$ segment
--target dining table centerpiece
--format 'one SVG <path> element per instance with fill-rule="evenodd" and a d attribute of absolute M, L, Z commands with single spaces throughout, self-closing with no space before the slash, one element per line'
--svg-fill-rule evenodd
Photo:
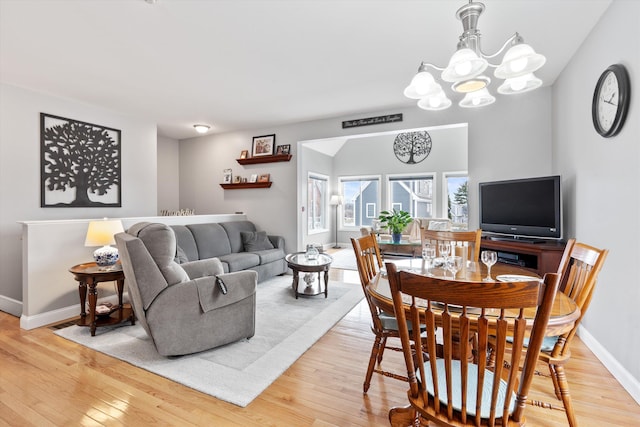
<path fill-rule="evenodd" d="M 412 223 L 413 219 L 407 211 L 392 209 L 391 211 L 385 210 L 380 212 L 379 219 L 382 226 L 387 229 L 392 235 L 392 242 L 396 244 L 400 243 L 402 233 L 408 225 Z"/>

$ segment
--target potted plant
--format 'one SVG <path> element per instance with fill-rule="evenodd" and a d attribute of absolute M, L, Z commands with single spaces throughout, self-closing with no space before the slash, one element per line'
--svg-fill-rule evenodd
<path fill-rule="evenodd" d="M 405 211 L 392 209 L 391 211 L 381 211 L 379 217 L 382 225 L 392 233 L 392 239 L 393 243 L 399 243 L 401 239 L 401 235 L 404 230 L 413 220 L 409 213 Z"/>

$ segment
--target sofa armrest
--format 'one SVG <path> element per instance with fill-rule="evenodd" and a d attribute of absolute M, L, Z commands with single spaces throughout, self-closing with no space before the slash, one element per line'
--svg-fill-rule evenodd
<path fill-rule="evenodd" d="M 183 263 L 179 265 L 184 269 L 191 280 L 202 277 L 219 275 L 224 273 L 224 269 L 221 261 L 217 258 L 206 259 L 193 261 Z"/>
<path fill-rule="evenodd" d="M 284 250 L 285 244 L 284 239 L 282 236 L 274 235 L 270 235 L 268 236 L 267 236 L 275 248 L 280 248 Z"/>

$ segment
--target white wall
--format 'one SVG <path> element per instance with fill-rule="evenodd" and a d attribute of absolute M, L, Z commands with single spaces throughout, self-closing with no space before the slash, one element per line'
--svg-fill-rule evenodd
<path fill-rule="evenodd" d="M 180 209 L 179 198 L 179 141 L 166 137 L 158 136 L 157 141 L 158 148 L 157 157 L 157 195 L 158 201 L 157 203 L 158 211 L 163 210 L 175 211 Z"/>
<path fill-rule="evenodd" d="M 156 127 L 154 123 L 121 115 L 104 109 L 3 84 L 0 89 L 0 309 L 16 315 L 21 315 L 22 287 L 21 227 L 18 221 L 135 216 L 155 215 L 157 207 L 156 196 L 157 181 L 156 166 Z M 40 208 L 40 116 L 41 112 L 86 122 L 94 123 L 121 130 L 122 192 L 122 208 Z M 77 287 L 69 273 L 69 290 L 77 293 Z M 65 271 L 72 265 L 61 264 L 55 267 Z M 56 251 L 65 251 L 65 246 L 59 246 Z M 38 285 L 46 288 L 49 283 L 43 282 Z M 80 258 L 77 262 L 87 261 Z"/>
<path fill-rule="evenodd" d="M 610 7 L 577 52 L 554 85 L 553 104 L 554 171 L 563 175 L 564 181 L 566 226 L 578 240 L 610 251 L 600 276 L 590 308 L 583 322 L 584 332 L 581 336 L 627 389 L 640 401 L 640 342 L 637 327 L 640 323 L 640 288 L 637 277 L 636 267 L 640 258 L 640 229 L 637 224 L 640 217 L 640 129 L 638 103 L 640 96 L 640 38 L 637 31 L 640 26 L 640 2 L 616 0 Z M 599 136 L 592 125 L 591 108 L 595 85 L 601 73 L 613 63 L 623 63 L 629 71 L 632 91 L 630 108 L 625 126 L 616 137 L 606 139 Z"/>
<path fill-rule="evenodd" d="M 180 207 L 194 207 L 199 214 L 209 214 L 242 211 L 261 229 L 284 236 L 288 251 L 297 250 L 296 225 L 302 210 L 297 201 L 297 142 L 349 135 L 463 123 L 468 123 L 468 169 L 470 177 L 470 227 L 477 227 L 477 183 L 485 180 L 547 175 L 551 174 L 551 91 L 549 87 L 523 95 L 509 97 L 499 96 L 496 103 L 478 110 L 462 109 L 456 106 L 442 112 L 427 112 L 416 107 L 398 108 L 334 118 L 253 130 L 193 138 L 180 142 Z M 276 133 L 276 144 L 291 144 L 293 158 L 291 162 L 240 166 L 235 160 L 243 149 L 251 150 L 252 136 Z M 270 173 L 273 184 L 270 189 L 222 190 L 219 185 L 224 168 L 233 168 L 233 173 L 247 176 L 252 173 Z M 343 120 L 383 115 L 393 113 L 404 113 L 404 122 L 346 129 L 340 127 Z"/>

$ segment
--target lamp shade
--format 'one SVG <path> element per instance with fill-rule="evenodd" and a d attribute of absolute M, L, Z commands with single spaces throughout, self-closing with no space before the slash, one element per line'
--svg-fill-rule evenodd
<path fill-rule="evenodd" d="M 329 204 L 332 206 L 342 205 L 343 200 L 341 195 L 332 195 L 330 199 Z"/>
<path fill-rule="evenodd" d="M 111 220 L 103 219 L 105 220 L 94 221 L 90 221 L 87 231 L 85 242 L 85 246 L 91 247 L 92 246 L 102 246 L 115 244 L 114 235 L 124 231 L 122 223 L 120 220 Z"/>
<path fill-rule="evenodd" d="M 464 99 L 459 102 L 459 106 L 465 108 L 474 108 L 489 105 L 495 102 L 496 98 L 490 94 L 488 90 L 486 88 L 473 92 L 467 93 L 464 98 Z"/>
<path fill-rule="evenodd" d="M 539 69 L 545 64 L 546 60 L 545 56 L 536 53 L 532 47 L 524 43 L 513 45 L 504 56 L 501 64 L 496 69 L 494 73 L 495 77 L 502 79 L 508 79 L 529 74 Z"/>
<path fill-rule="evenodd" d="M 498 93 L 506 95 L 521 93 L 527 92 L 536 89 L 542 85 L 542 81 L 538 78 L 532 73 L 530 73 L 523 76 L 518 77 L 509 79 L 506 79 L 504 83 L 498 88 Z"/>
<path fill-rule="evenodd" d="M 405 88 L 404 93 L 405 96 L 412 99 L 420 99 L 435 93 L 441 89 L 440 85 L 436 83 L 432 74 L 426 71 L 420 71 L 412 78 L 410 85 Z"/>
<path fill-rule="evenodd" d="M 451 106 L 452 102 L 446 95 L 442 89 L 440 92 L 436 94 L 422 99 L 418 101 L 418 107 L 425 110 L 435 111 L 439 110 L 443 110 Z"/>
<path fill-rule="evenodd" d="M 474 51 L 468 48 L 463 48 L 458 50 L 457 50 L 451 58 L 447 67 L 442 73 L 441 76 L 442 80 L 449 82 L 456 82 L 468 79 L 482 73 L 487 68 L 488 64 L 487 60 L 478 56 Z"/>

